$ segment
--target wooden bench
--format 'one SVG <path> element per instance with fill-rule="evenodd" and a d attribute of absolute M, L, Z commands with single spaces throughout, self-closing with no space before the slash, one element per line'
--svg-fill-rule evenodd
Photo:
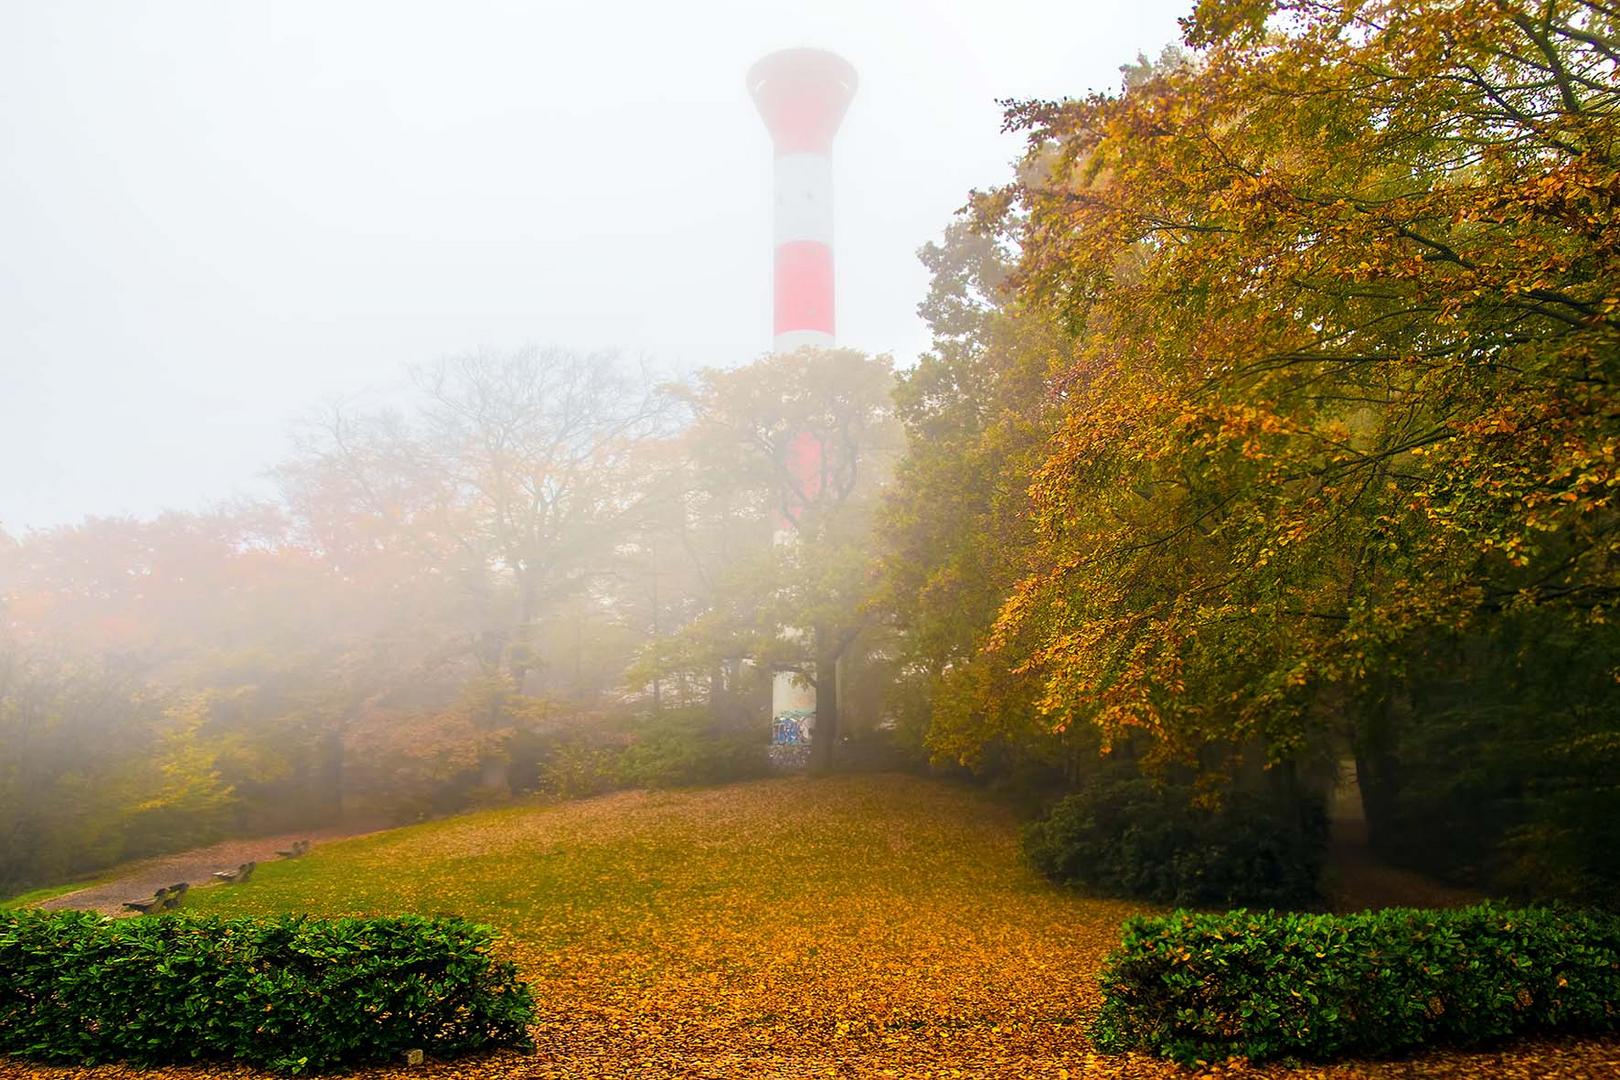
<path fill-rule="evenodd" d="M 288 850 L 277 850 L 276 854 L 284 859 L 291 859 L 301 857 L 309 852 L 311 845 L 311 840 L 303 839 L 294 842 Z"/>
<path fill-rule="evenodd" d="M 212 876 L 218 881 L 227 884 L 244 884 L 250 879 L 256 866 L 256 861 L 250 861 L 239 865 L 235 871 L 222 871 L 214 872 Z"/>
<path fill-rule="evenodd" d="M 128 901 L 122 903 L 124 909 L 146 914 L 163 908 L 170 892 L 170 886 L 157 889 L 152 897 L 146 900 Z"/>

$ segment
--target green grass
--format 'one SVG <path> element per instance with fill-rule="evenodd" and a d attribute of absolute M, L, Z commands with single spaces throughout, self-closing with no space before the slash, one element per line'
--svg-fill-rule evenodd
<path fill-rule="evenodd" d="M 1016 824 L 1002 808 L 969 789 L 904 777 L 770 780 L 712 789 L 617 795 L 571 803 L 513 807 L 465 815 L 322 845 L 303 859 L 262 863 L 248 885 L 193 889 L 186 907 L 196 913 L 247 914 L 305 911 L 328 916 L 450 911 L 489 921 L 512 936 L 555 943 L 583 935 L 586 926 L 630 930 L 651 910 L 697 918 L 721 905 L 793 907 L 813 896 L 934 898 L 943 890 L 1016 898 L 1036 897 L 1058 905 L 1089 904 L 1050 887 L 1021 863 Z"/>
<path fill-rule="evenodd" d="M 14 910 L 26 907 L 69 893 L 78 891 L 100 883 L 102 879 L 90 880 L 41 888 L 17 895 L 5 900 L 0 900 L 0 910 Z"/>

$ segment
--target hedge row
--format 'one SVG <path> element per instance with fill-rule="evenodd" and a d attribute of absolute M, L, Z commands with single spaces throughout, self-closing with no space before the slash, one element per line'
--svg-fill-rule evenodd
<path fill-rule="evenodd" d="M 492 931 L 458 918 L 314 919 L 289 915 L 275 920 L 172 917 L 112 920 L 88 912 L 0 912 L 0 1052 L 45 1061 L 85 1064 L 118 1060 L 151 1065 L 201 1060 L 235 1060 L 296 1074 L 389 1060 L 414 1047 L 444 1057 L 489 1047 L 526 1045 L 533 1001 L 511 965 L 490 955 Z"/>
<path fill-rule="evenodd" d="M 1122 946 L 1107 958 L 1102 976 L 1104 1001 L 1091 1035 L 1106 1050 L 1146 1049 L 1189 1065 L 1240 1056 L 1255 1060 L 1286 1056 L 1315 1060 L 1344 1056 L 1383 1056 L 1430 1044 L 1475 1045 L 1522 1033 L 1620 1031 L 1620 914 L 1507 909 L 1488 904 L 1454 911 L 1395 909 L 1344 916 L 1245 912 L 1134 918 L 1125 923 Z"/>

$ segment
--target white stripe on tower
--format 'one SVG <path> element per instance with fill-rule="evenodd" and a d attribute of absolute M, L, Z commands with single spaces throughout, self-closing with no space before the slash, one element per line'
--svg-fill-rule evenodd
<path fill-rule="evenodd" d="M 831 159 L 824 153 L 796 152 L 778 155 L 774 162 L 774 186 L 775 190 L 774 237 L 776 245 L 793 242 L 810 242 L 822 244 L 830 250 L 832 245 L 832 178 Z"/>

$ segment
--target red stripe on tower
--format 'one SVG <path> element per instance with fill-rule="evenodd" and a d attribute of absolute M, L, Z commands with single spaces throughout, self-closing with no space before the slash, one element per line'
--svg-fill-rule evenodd
<path fill-rule="evenodd" d="M 774 274 L 774 334 L 778 337 L 796 331 L 810 331 L 824 333 L 830 341 L 834 334 L 834 283 L 832 251 L 828 245 L 816 241 L 802 240 L 783 243 L 776 248 Z"/>

